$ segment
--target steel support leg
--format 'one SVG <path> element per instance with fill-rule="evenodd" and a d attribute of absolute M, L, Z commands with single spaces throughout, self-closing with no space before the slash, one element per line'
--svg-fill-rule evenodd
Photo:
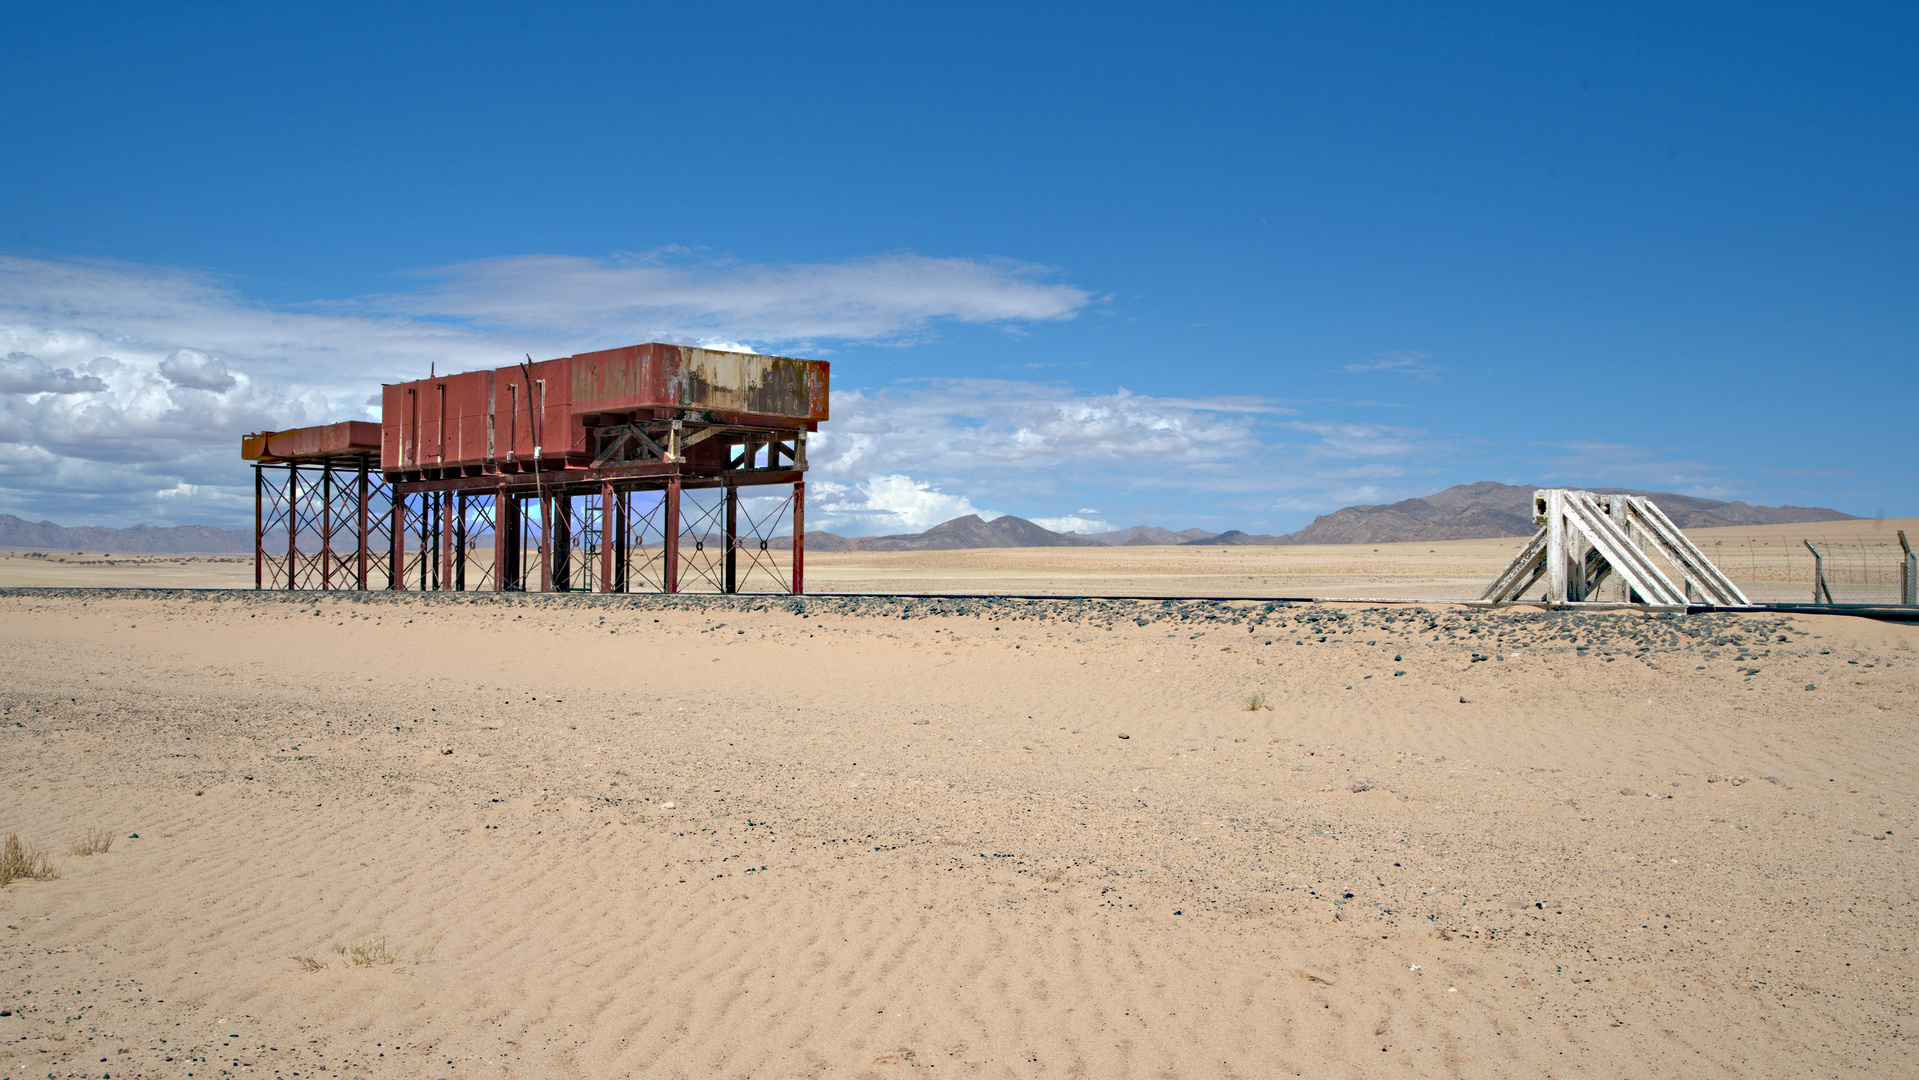
<path fill-rule="evenodd" d="M 454 539 L 453 588 L 457 591 L 466 591 L 466 581 L 468 540 L 467 528 L 469 496 L 463 493 L 450 495 L 453 504 L 454 514 Z"/>
<path fill-rule="evenodd" d="M 507 591 L 510 586 L 509 562 L 508 558 L 510 525 L 517 525 L 508 508 L 512 500 L 506 493 L 503 485 L 494 493 L 494 542 L 493 547 L 495 591 Z"/>
<path fill-rule="evenodd" d="M 723 592 L 730 594 L 737 593 L 738 511 L 738 488 L 729 484 L 724 490 L 725 497 L 723 567 Z"/>
<path fill-rule="evenodd" d="M 614 591 L 625 593 L 628 589 L 629 560 L 628 545 L 628 529 L 630 492 L 622 491 L 616 495 L 615 571 L 616 577 Z"/>
<path fill-rule="evenodd" d="M 263 539 L 262 535 L 263 523 L 263 477 L 262 466 L 256 463 L 254 467 L 255 475 L 255 528 L 254 532 L 255 576 L 255 590 L 261 589 L 263 584 Z"/>
<path fill-rule="evenodd" d="M 615 531 L 615 495 L 612 481 L 604 481 L 601 486 L 600 521 L 600 571 L 599 592 L 613 592 L 614 576 L 615 546 L 613 542 Z"/>
<path fill-rule="evenodd" d="M 540 580 L 540 592 L 551 592 L 553 585 L 552 564 L 553 518 L 552 509 L 556 497 L 543 495 L 540 499 L 540 523 L 541 533 L 540 556 L 541 571 Z"/>
<path fill-rule="evenodd" d="M 332 461 L 322 461 L 322 487 L 321 540 L 322 544 L 321 559 L 321 590 L 331 590 L 332 553 L 331 548 L 332 530 L 333 468 Z"/>
<path fill-rule="evenodd" d="M 297 465 L 289 462 L 287 483 L 285 489 L 287 504 L 286 520 L 288 536 L 287 575 L 286 589 L 292 590 L 296 588 L 297 563 L 297 541 L 299 529 Z"/>
<path fill-rule="evenodd" d="M 388 577 L 388 589 L 402 592 L 406 588 L 405 565 L 404 559 L 406 542 L 405 523 L 405 496 L 396 489 L 392 493 L 389 509 L 390 523 L 388 533 L 389 546 Z"/>
<path fill-rule="evenodd" d="M 554 509 L 550 544 L 553 555 L 553 590 L 561 592 L 572 591 L 572 542 L 573 536 L 572 497 L 568 495 L 555 495 L 552 499 Z"/>
<path fill-rule="evenodd" d="M 362 457 L 358 469 L 356 499 L 357 544 L 356 588 L 363 591 L 369 589 L 369 547 L 370 535 L 368 462 Z"/>
<path fill-rule="evenodd" d="M 669 480 L 664 498 L 663 517 L 664 544 L 663 555 L 663 573 L 664 591 L 670 595 L 679 592 L 679 579 L 680 507 L 681 485 L 678 476 Z"/>
<path fill-rule="evenodd" d="M 792 539 L 791 590 L 795 595 L 804 593 L 804 542 L 805 524 L 804 515 L 805 485 L 804 481 L 795 481 L 794 486 L 792 516 Z"/>

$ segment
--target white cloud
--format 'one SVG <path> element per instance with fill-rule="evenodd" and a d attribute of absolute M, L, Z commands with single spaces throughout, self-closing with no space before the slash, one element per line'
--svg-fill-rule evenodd
<path fill-rule="evenodd" d="M 836 483 L 829 480 L 809 483 L 809 526 L 850 535 L 883 535 L 918 532 L 954 518 L 975 514 L 989 520 L 1003 515 L 976 507 L 967 497 L 948 494 L 931 485 L 901 474 L 876 475 L 854 483 Z"/>
<path fill-rule="evenodd" d="M 1042 282 L 1040 269 L 1021 264 L 897 254 L 835 264 L 751 265 L 668 254 L 617 261 L 536 257 L 469 263 L 438 272 L 417 292 L 290 308 L 252 302 L 219 277 L 194 271 L 93 260 L 0 259 L 0 509 L 48 516 L 67 524 L 236 520 L 232 507 L 252 497 L 236 448 L 243 432 L 377 417 L 377 384 L 424 376 L 429 369 L 470 370 L 507 364 L 527 352 L 540 358 L 649 339 L 746 349 L 745 341 L 904 340 L 942 320 L 988 322 L 1070 318 L 1087 300 L 1078 288 Z"/>
<path fill-rule="evenodd" d="M 1075 532 L 1086 534 L 1115 531 L 1114 526 L 1103 520 L 1074 515 L 1059 517 L 1035 517 L 1028 519 L 1044 528 L 1057 532 Z"/>
<path fill-rule="evenodd" d="M 157 365 L 159 375 L 178 386 L 218 393 L 232 389 L 238 381 L 228 372 L 224 362 L 198 349 L 184 348 L 175 350 Z"/>
<path fill-rule="evenodd" d="M 1370 360 L 1346 364 L 1343 369 L 1349 373 L 1377 373 L 1396 374 L 1412 380 L 1425 381 L 1434 381 L 1444 369 L 1432 361 L 1430 353 L 1412 351 L 1376 353 Z"/>
<path fill-rule="evenodd" d="M 0 363 L 0 394 L 70 394 L 103 391 L 107 388 L 103 380 L 92 374 L 78 375 L 68 368 L 54 368 L 32 355 L 17 351 L 7 355 Z"/>
<path fill-rule="evenodd" d="M 367 308 L 414 315 L 459 318 L 478 326 L 563 335 L 591 325 L 620 342 L 658 339 L 663 335 L 727 335 L 748 340 L 781 343 L 827 340 L 888 341 L 917 336 L 937 321 L 1011 324 L 1072 318 L 1092 299 L 1086 291 L 1070 285 L 1045 282 L 1046 268 L 1011 261 L 927 257 L 906 251 L 827 264 L 755 264 L 699 258 L 677 248 L 607 259 L 540 255 L 477 260 L 423 272 L 429 287 L 365 300 Z"/>
<path fill-rule="evenodd" d="M 1127 392 L 1085 393 L 1061 383 L 971 379 L 912 381 L 876 392 L 841 391 L 834 394 L 833 419 L 812 441 L 808 455 L 816 478 L 853 490 L 873 475 L 906 478 L 932 492 L 992 493 L 994 504 L 1059 531 L 1108 531 L 1113 509 L 1059 513 L 1091 496 L 1124 503 L 1127 520 L 1154 520 L 1181 528 L 1203 515 L 1233 514 L 1235 528 L 1277 512 L 1336 509 L 1344 492 L 1382 488 L 1384 481 L 1429 471 L 1434 448 L 1424 432 L 1409 428 L 1296 418 L 1296 409 L 1266 399 L 1246 397 L 1174 398 Z M 832 526 L 833 531 L 859 531 L 866 518 L 855 515 Z"/>
<path fill-rule="evenodd" d="M 655 338 L 743 348 L 746 342 L 909 341 L 945 321 L 1010 324 L 1073 317 L 1089 298 L 1024 264 L 887 255 L 835 264 L 751 265 L 670 254 L 609 260 L 533 257 L 464 264 L 434 273 L 419 291 L 295 308 L 265 306 L 206 273 L 104 262 L 0 258 L 0 496 L 0 509 L 73 524 L 190 521 L 244 525 L 252 491 L 236 447 L 242 432 L 377 417 L 377 384 L 424 376 L 430 365 L 459 371 Z M 1417 429 L 1329 421 L 1266 398 L 1159 396 L 1019 380 L 943 379 L 865 391 L 840 384 L 830 421 L 811 444 L 810 525 L 859 536 L 918 531 L 954 517 L 1018 512 L 1052 528 L 1102 532 L 1113 515 L 1187 525 L 1204 512 L 1258 518 L 1282 503 L 1325 509 L 1335 494 L 1429 471 L 1434 447 Z"/>
<path fill-rule="evenodd" d="M 1405 458 L 1416 452 L 1418 438 L 1425 434 L 1417 429 L 1374 424 L 1332 421 L 1292 421 L 1285 425 L 1295 430 L 1319 436 L 1319 441 L 1310 451 L 1317 456 L 1348 458 Z"/>

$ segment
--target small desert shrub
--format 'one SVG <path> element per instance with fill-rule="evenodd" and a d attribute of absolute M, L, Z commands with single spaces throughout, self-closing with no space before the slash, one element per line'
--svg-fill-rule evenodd
<path fill-rule="evenodd" d="M 58 873 L 45 854 L 21 841 L 16 833 L 9 833 L 4 842 L 0 844 L 0 887 L 16 879 L 28 879 L 47 880 L 57 877 Z"/>
<path fill-rule="evenodd" d="M 393 963 L 397 958 L 387 950 L 385 938 L 381 937 L 365 939 L 356 943 L 334 946 L 332 950 L 351 966 L 372 966 Z"/>
<path fill-rule="evenodd" d="M 76 856 L 86 856 L 109 852 L 114 838 L 110 831 L 103 829 L 89 828 L 81 840 L 74 845 L 69 854 Z"/>
<path fill-rule="evenodd" d="M 1252 711 L 1269 710 L 1270 708 L 1263 694 L 1255 693 L 1246 697 L 1241 704 L 1244 711 Z"/>

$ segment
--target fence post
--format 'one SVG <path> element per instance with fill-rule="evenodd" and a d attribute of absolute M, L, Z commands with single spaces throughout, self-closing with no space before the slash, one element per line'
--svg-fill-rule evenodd
<path fill-rule="evenodd" d="M 1901 604 L 1907 606 L 1919 606 L 1919 560 L 1911 546 L 1904 530 L 1899 530 L 1897 535 L 1903 551 L 1903 559 L 1901 567 Z"/>
<path fill-rule="evenodd" d="M 1814 573 L 1813 604 L 1820 604 L 1822 592 L 1824 596 L 1824 603 L 1830 604 L 1834 602 L 1823 573 L 1823 559 L 1818 549 L 1811 544 L 1809 540 L 1802 540 L 1807 549 L 1811 552 L 1815 560 Z"/>

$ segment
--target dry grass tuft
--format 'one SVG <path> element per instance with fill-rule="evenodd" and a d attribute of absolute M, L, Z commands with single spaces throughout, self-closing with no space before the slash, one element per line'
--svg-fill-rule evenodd
<path fill-rule="evenodd" d="M 48 880 L 58 877 L 58 872 L 45 854 L 21 841 L 16 833 L 9 833 L 4 842 L 0 844 L 0 887 L 18 879 Z"/>
<path fill-rule="evenodd" d="M 359 942 L 334 946 L 332 950 L 350 966 L 371 966 L 389 964 L 395 962 L 397 958 L 388 951 L 384 937 L 365 939 Z"/>
<path fill-rule="evenodd" d="M 1255 693 L 1248 696 L 1243 700 L 1242 707 L 1244 711 L 1251 711 L 1270 710 L 1270 706 L 1267 702 L 1263 694 Z"/>
<path fill-rule="evenodd" d="M 113 844 L 114 835 L 106 829 L 89 828 L 83 838 L 74 845 L 69 854 L 75 856 L 86 856 L 108 852 Z"/>
<path fill-rule="evenodd" d="M 316 972 L 328 967 L 326 963 L 309 956 L 293 956 L 292 959 L 308 972 Z"/>

